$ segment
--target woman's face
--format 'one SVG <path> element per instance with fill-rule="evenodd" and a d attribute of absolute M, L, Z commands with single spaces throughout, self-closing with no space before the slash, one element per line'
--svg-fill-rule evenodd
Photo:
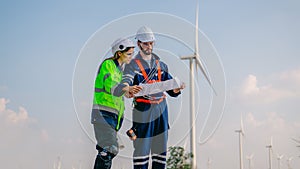
<path fill-rule="evenodd" d="M 133 56 L 134 52 L 134 48 L 131 48 L 126 52 L 121 53 L 120 60 L 122 63 L 129 64 Z"/>

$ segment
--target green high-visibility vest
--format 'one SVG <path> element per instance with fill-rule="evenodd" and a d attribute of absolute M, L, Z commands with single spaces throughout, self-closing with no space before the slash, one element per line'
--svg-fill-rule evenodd
<path fill-rule="evenodd" d="M 122 78 L 122 72 L 119 67 L 118 68 L 112 59 L 108 59 L 103 62 L 99 69 L 98 74 L 95 81 L 95 89 L 94 94 L 93 109 L 98 109 L 107 111 L 115 114 L 118 115 L 118 122 L 116 127 L 115 125 L 115 130 L 119 130 L 121 124 L 120 123 L 122 117 L 123 119 L 124 109 L 125 109 L 124 104 L 123 96 L 118 97 L 113 95 L 112 94 L 115 87 L 121 82 Z"/>

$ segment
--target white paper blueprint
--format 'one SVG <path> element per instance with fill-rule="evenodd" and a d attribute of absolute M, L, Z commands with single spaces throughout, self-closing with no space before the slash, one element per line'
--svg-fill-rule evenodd
<path fill-rule="evenodd" d="M 139 93 L 135 94 L 135 96 L 142 96 L 146 95 L 153 94 L 170 90 L 178 88 L 180 88 L 181 84 L 180 80 L 176 77 L 175 78 L 168 80 L 160 82 L 153 83 L 149 84 L 141 84 L 139 85 L 143 88 L 142 89 Z"/>

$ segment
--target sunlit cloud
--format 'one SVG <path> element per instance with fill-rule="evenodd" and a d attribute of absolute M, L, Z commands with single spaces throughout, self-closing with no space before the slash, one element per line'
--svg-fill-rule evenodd
<path fill-rule="evenodd" d="M 283 72 L 278 74 L 272 75 L 258 79 L 255 75 L 251 74 L 246 77 L 238 91 L 238 96 L 249 103 L 271 103 L 285 99 L 291 98 L 300 97 L 300 93 L 295 91 L 298 87 L 300 83 L 300 70 L 296 69 L 298 70 L 294 70 Z M 268 83 L 264 83 L 265 79 L 268 79 Z"/>
<path fill-rule="evenodd" d="M 2 113 L 6 108 L 6 104 L 9 103 L 9 100 L 8 100 L 4 98 L 0 98 L 0 113 Z"/>
<path fill-rule="evenodd" d="M 293 126 L 288 126 L 284 118 L 278 115 L 278 113 L 274 112 L 267 112 L 269 113 L 264 113 L 263 119 L 257 119 L 253 113 L 248 113 L 246 116 L 246 124 L 253 128 L 263 127 L 263 128 L 272 130 L 277 131 L 283 131 Z"/>
<path fill-rule="evenodd" d="M 13 111 L 13 110 L 5 108 L 8 106 L 6 106 L 10 101 L 4 98 L 0 98 L 0 115 L 3 117 L 0 119 L 4 120 L 5 124 L 14 125 L 22 125 L 26 123 L 35 123 L 37 120 L 33 118 L 29 117 L 27 110 L 23 107 L 19 107 L 19 108 L 18 112 Z"/>
<path fill-rule="evenodd" d="M 253 113 L 248 113 L 246 116 L 246 120 L 247 124 L 248 124 L 254 127 L 259 127 L 263 125 L 265 123 L 263 122 L 258 120 L 254 117 Z"/>

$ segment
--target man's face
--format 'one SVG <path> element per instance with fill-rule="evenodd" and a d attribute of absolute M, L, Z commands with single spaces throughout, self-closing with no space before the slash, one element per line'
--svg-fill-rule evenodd
<path fill-rule="evenodd" d="M 154 42 L 152 41 L 150 42 L 140 42 L 140 48 L 142 52 L 146 55 L 150 55 L 152 53 Z"/>

